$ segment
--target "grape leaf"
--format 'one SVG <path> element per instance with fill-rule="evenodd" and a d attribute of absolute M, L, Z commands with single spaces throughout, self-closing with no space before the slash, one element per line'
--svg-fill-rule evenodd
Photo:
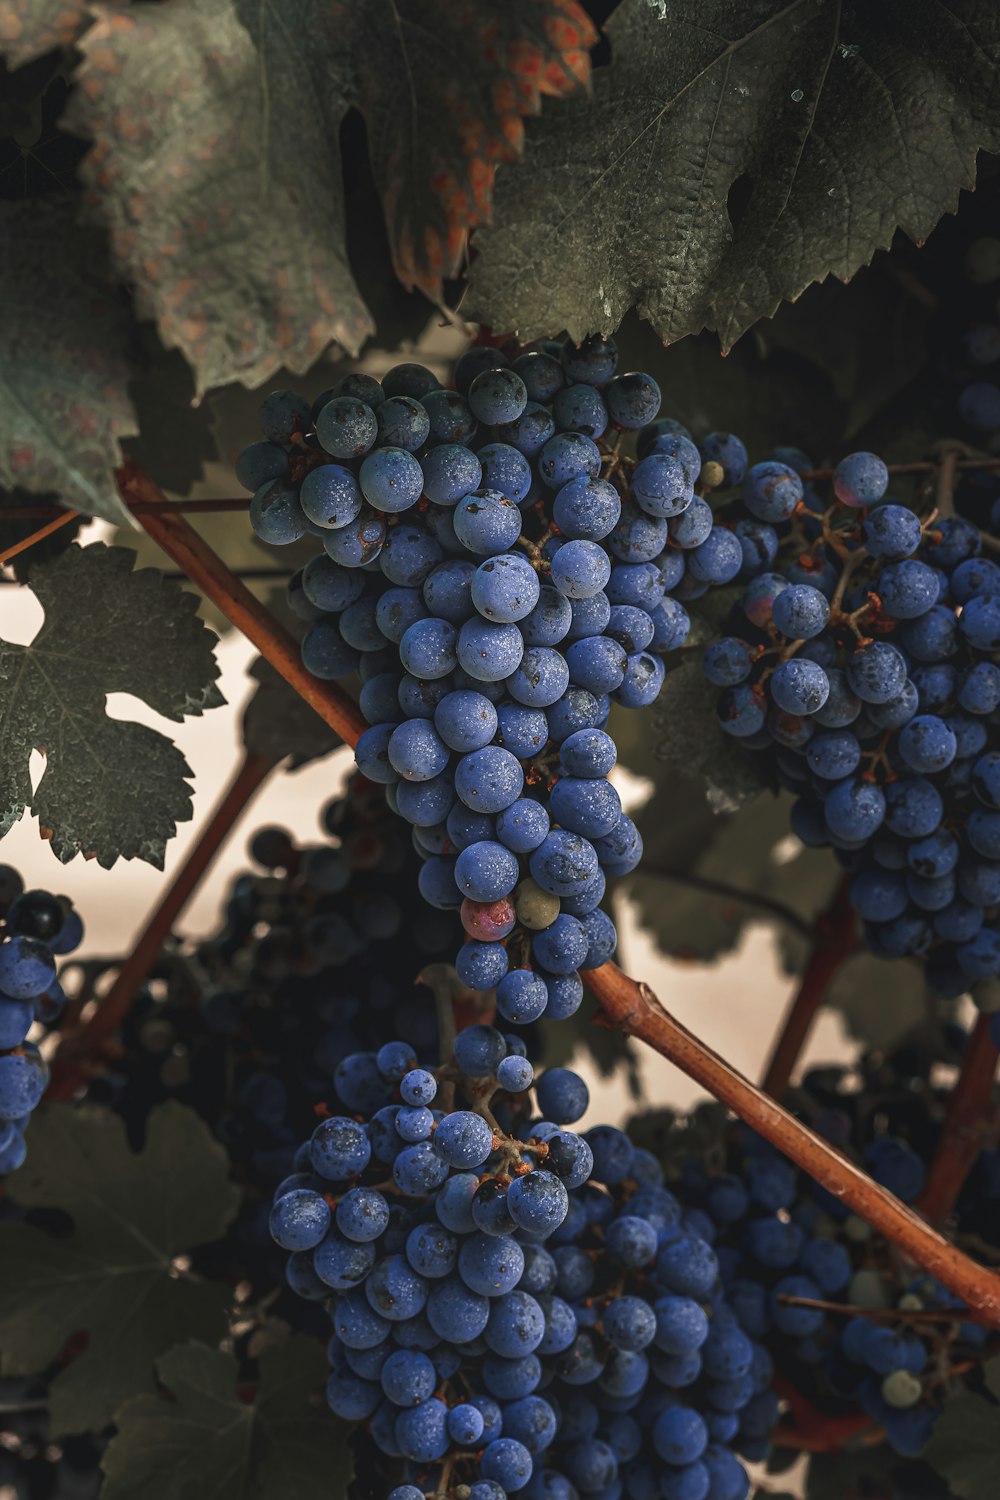
<path fill-rule="evenodd" d="M 862 1042 L 866 1048 L 885 1050 L 897 1044 L 907 1033 L 927 1020 L 927 992 L 923 966 L 915 961 L 894 960 L 888 963 L 864 951 L 851 956 L 838 971 L 829 986 L 823 1003 L 840 1011 L 851 1036 Z M 872 1004 L 872 997 L 878 995 L 878 1004 Z M 830 851 L 815 851 L 828 857 Z"/>
<path fill-rule="evenodd" d="M 103 234 L 77 223 L 72 198 L 47 197 L 20 202 L 0 201 L 0 236 L 6 247 L 0 284 L 4 305 L 4 336 L 0 349 L 0 484 L 37 493 L 54 492 L 67 507 L 118 522 L 128 517 L 115 485 L 112 471 L 121 460 L 119 440 L 137 433 L 138 425 L 127 386 L 131 371 L 127 306 L 108 283 L 101 269 L 107 259 Z"/>
<path fill-rule="evenodd" d="M 731 817 L 716 818 L 705 828 L 706 807 L 690 796 L 690 782 L 675 787 L 665 782 L 636 817 L 645 844 L 644 859 L 632 877 L 629 889 L 640 921 L 665 955 L 709 961 L 735 949 L 748 922 L 774 925 L 793 971 L 801 966 L 807 946 L 801 928 L 783 922 L 778 912 L 760 904 L 761 897 L 788 909 L 805 927 L 828 902 L 839 875 L 828 850 L 790 849 L 788 858 L 774 854 L 788 834 L 790 796 L 762 796 Z M 745 902 L 700 884 L 713 881 L 747 894 Z"/>
<path fill-rule="evenodd" d="M 1000 1359 L 992 1359 L 983 1368 L 987 1386 L 997 1401 L 991 1402 L 978 1395 L 963 1395 L 947 1401 L 935 1427 L 930 1441 L 922 1456 L 947 1482 L 952 1492 L 963 1500 L 994 1500 L 1000 1489 L 1000 1404 Z"/>
<path fill-rule="evenodd" d="M 716 811 L 732 811 L 752 800 L 763 788 L 762 777 L 753 757 L 736 745 L 720 730 L 715 710 L 719 690 L 707 682 L 701 668 L 702 650 L 692 649 L 679 652 L 676 665 L 668 672 L 662 691 L 654 707 L 653 725 L 662 736 L 656 754 L 666 773 L 674 772 L 702 783 L 710 803 Z"/>
<path fill-rule="evenodd" d="M 58 1372 L 51 1385 L 51 1420 L 55 1434 L 102 1428 L 129 1394 L 154 1390 L 153 1360 L 178 1340 L 224 1332 L 227 1288 L 178 1276 L 174 1261 L 181 1253 L 219 1238 L 237 1209 L 240 1193 L 229 1181 L 226 1152 L 192 1110 L 170 1100 L 150 1111 L 144 1149 L 136 1154 L 128 1147 L 123 1121 L 110 1111 L 56 1104 L 42 1110 L 32 1124 L 27 1162 L 7 1183 L 13 1200 L 30 1207 L 56 1208 L 72 1216 L 73 1233 L 55 1236 L 27 1222 L 6 1223 L 0 1242 L 0 1336 L 6 1373 L 33 1373 L 50 1365 L 75 1331 L 87 1332 L 86 1349 Z"/>
<path fill-rule="evenodd" d="M 262 1351 L 256 1399 L 251 1405 L 237 1396 L 238 1364 L 234 1356 L 192 1341 L 175 1347 L 157 1361 L 158 1376 L 175 1400 L 144 1393 L 127 1401 L 116 1416 L 118 1432 L 103 1456 L 103 1500 L 183 1500 L 263 1500 L 280 1495 L 283 1500 L 335 1500 L 346 1495 L 352 1472 L 346 1424 L 334 1422 L 325 1402 L 311 1400 L 329 1372 L 321 1345 L 300 1335 Z"/>
<path fill-rule="evenodd" d="M 0 0 L 0 53 L 8 59 L 12 67 L 18 67 L 54 48 L 71 46 L 84 26 L 87 10 L 87 0 Z"/>
<path fill-rule="evenodd" d="M 267 756 L 276 762 L 291 756 L 291 770 L 328 755 L 343 742 L 337 734 L 264 658 L 258 657 L 249 668 L 249 674 L 257 680 L 258 686 L 244 712 L 242 726 L 244 745 L 253 753 Z"/>
<path fill-rule="evenodd" d="M 582 5 L 575 0 L 502 0 L 457 8 L 452 0 L 396 0 L 392 24 L 387 23 L 382 0 L 336 0 L 330 11 L 339 39 L 349 28 L 355 50 L 353 101 L 368 123 L 373 172 L 383 201 L 396 272 L 404 285 L 417 287 L 439 300 L 444 278 L 456 275 L 463 264 L 469 230 L 489 220 L 494 177 L 498 163 L 516 158 L 523 141 L 522 117 L 539 113 L 542 95 L 563 95 L 590 81 L 589 49 L 598 36 Z M 258 8 L 242 0 L 248 25 Z"/>
<path fill-rule="evenodd" d="M 538 108 L 541 92 L 566 91 L 588 75 L 591 26 L 576 0 L 505 0 L 458 8 L 447 0 L 350 0 L 317 8 L 300 0 L 279 7 L 236 0 L 172 0 L 171 5 L 101 10 L 80 43 L 83 61 L 65 124 L 95 143 L 81 170 L 95 204 L 111 227 L 114 255 L 136 288 L 139 311 L 156 319 L 165 343 L 181 348 L 194 368 L 198 391 L 234 379 L 260 384 L 282 364 L 295 372 L 308 368 L 332 340 L 354 355 L 374 327 L 348 264 L 338 134 L 349 109 L 363 112 L 399 274 L 435 294 L 462 257 L 467 229 L 488 213 L 494 164 L 517 150 L 522 113 Z M 164 76 L 184 81 L 176 90 L 161 87 Z"/>
<path fill-rule="evenodd" d="M 615 327 L 633 304 L 667 342 L 708 327 L 729 347 L 759 318 L 828 273 L 846 279 L 890 241 L 897 226 L 919 242 L 975 179 L 976 153 L 1000 146 L 1000 101 L 995 82 L 1000 53 L 1000 9 L 977 0 L 763 0 L 623 0 L 609 21 L 612 63 L 595 71 L 593 99 L 561 101 L 528 128 L 524 160 L 498 174 L 493 226 L 477 232 L 465 313 L 527 339 L 566 328 L 574 338 Z"/>
<path fill-rule="evenodd" d="M 215 683 L 214 634 L 196 617 L 197 599 L 154 569 L 133 570 L 134 552 L 97 543 L 83 549 L 75 543 L 58 557 L 31 570 L 31 586 L 45 612 L 45 622 L 29 646 L 0 642 L 0 837 L 29 809 L 49 833 L 54 854 L 65 863 L 82 851 L 109 868 L 118 857 L 140 858 L 162 869 L 165 843 L 191 814 L 190 769 L 173 743 L 155 729 L 107 717 L 106 694 L 130 692 L 176 723 L 225 702 Z M 31 750 L 44 751 L 47 766 L 34 794 L 28 774 Z"/>
<path fill-rule="evenodd" d="M 259 55 L 231 0 L 174 0 L 168 5 L 102 11 L 80 43 L 83 60 L 64 124 L 96 142 L 80 170 L 110 227 L 114 254 L 135 287 L 139 313 L 156 319 L 164 344 L 179 347 L 194 368 L 198 392 L 233 378 L 260 384 L 282 363 L 294 370 L 306 369 L 334 339 L 355 355 L 373 327 L 354 285 L 343 248 L 343 193 L 335 151 L 336 127 L 327 96 L 337 97 L 337 76 L 318 67 L 313 24 L 285 12 L 289 35 L 281 43 L 282 82 L 270 76 L 278 60 Z M 165 76 L 183 81 L 176 89 L 161 86 Z"/>

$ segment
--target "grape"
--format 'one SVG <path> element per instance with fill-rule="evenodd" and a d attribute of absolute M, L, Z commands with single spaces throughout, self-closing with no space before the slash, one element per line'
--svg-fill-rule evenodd
<path fill-rule="evenodd" d="M 371 452 L 361 464 L 358 477 L 361 490 L 366 500 L 379 511 L 397 513 L 407 510 L 419 499 L 423 485 L 423 475 L 419 464 L 409 451 L 397 446 L 387 446 Z"/>
<path fill-rule="evenodd" d="M 748 511 L 757 519 L 772 524 L 788 520 L 802 500 L 804 492 L 802 482 L 795 470 L 780 462 L 767 461 L 752 465 L 747 471 L 742 484 L 742 499 Z"/>
<path fill-rule="evenodd" d="M 528 560 L 519 554 L 500 554 L 479 565 L 472 578 L 471 597 L 477 611 L 486 619 L 502 623 L 512 623 L 522 620 L 532 612 L 539 601 L 540 589 L 538 577 Z"/>
<path fill-rule="evenodd" d="M 596 543 L 584 540 L 571 540 L 560 548 L 552 562 L 551 575 L 553 584 L 558 591 L 569 599 L 588 599 L 600 593 L 611 578 L 612 568 L 605 551 Z"/>
<path fill-rule="evenodd" d="M 558 428 L 563 431 L 579 432 L 593 439 L 601 438 L 608 425 L 608 411 L 599 391 L 588 383 L 566 385 L 556 393 L 552 403 L 552 411 Z"/>
<path fill-rule="evenodd" d="M 372 447 L 379 429 L 379 422 L 374 411 L 362 399 L 342 394 L 324 405 L 317 415 L 315 425 L 317 439 L 325 451 L 335 458 L 346 459 L 360 458 Z M 379 406 L 379 417 L 383 408 Z"/>
<path fill-rule="evenodd" d="M 881 500 L 888 486 L 888 472 L 884 463 L 876 454 L 860 452 L 849 455 L 839 463 L 834 473 L 833 486 L 837 498 L 842 505 L 854 508 L 872 505 Z"/>
<path fill-rule="evenodd" d="M 262 540 L 272 545 L 287 545 L 300 540 L 307 530 L 307 521 L 297 491 L 287 483 L 279 480 L 269 480 L 254 493 L 249 510 L 250 523 L 256 535 Z"/>
<path fill-rule="evenodd" d="M 276 444 L 281 444 L 298 438 L 312 426 L 310 403 L 298 393 L 290 390 L 279 390 L 270 393 L 261 404 L 259 410 L 260 425 L 269 441 Z"/>

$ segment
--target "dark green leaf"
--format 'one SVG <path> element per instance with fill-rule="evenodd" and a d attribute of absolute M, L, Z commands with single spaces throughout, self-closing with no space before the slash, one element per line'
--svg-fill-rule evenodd
<path fill-rule="evenodd" d="M 75 1331 L 87 1333 L 86 1350 L 60 1370 L 51 1386 L 52 1427 L 58 1433 L 98 1429 L 109 1422 L 124 1398 L 138 1391 L 153 1391 L 153 1360 L 181 1338 L 222 1335 L 228 1295 L 225 1287 L 191 1280 L 177 1273 L 174 1260 L 183 1252 L 220 1237 L 235 1212 L 240 1193 L 229 1181 L 226 1152 L 192 1110 L 169 1100 L 149 1113 L 145 1148 L 138 1155 L 129 1149 L 122 1120 L 108 1111 L 57 1104 L 42 1111 L 33 1123 L 27 1163 L 9 1181 L 10 1196 L 24 1205 L 63 1209 L 73 1219 L 73 1233 L 57 1237 L 22 1221 L 6 1224 L 0 1245 L 0 1338 L 7 1372 L 31 1374 L 49 1365 Z"/>
<path fill-rule="evenodd" d="M 830 897 L 839 875 L 826 850 L 811 850 L 788 838 L 790 797 L 765 795 L 733 816 L 714 819 L 705 832 L 695 815 L 705 811 L 693 799 L 686 783 L 675 789 L 666 781 L 637 817 L 645 846 L 644 857 L 629 886 L 640 920 L 665 954 L 707 961 L 735 948 L 747 923 L 763 921 L 775 927 L 792 969 L 801 965 L 807 948 L 799 927 L 783 922 L 780 912 L 760 903 L 770 901 L 787 910 L 803 925 L 809 925 Z M 702 880 L 745 894 L 746 900 L 701 885 Z"/>
<path fill-rule="evenodd" d="M 70 46 L 83 28 L 88 7 L 87 0 L 0 0 L 0 52 L 15 68 L 56 47 Z"/>
<path fill-rule="evenodd" d="M 757 339 L 768 351 L 788 351 L 828 375 L 843 416 L 843 430 L 838 436 L 845 445 L 902 390 L 909 386 L 928 359 L 928 330 L 934 301 L 911 274 L 904 273 L 900 260 L 880 253 L 871 266 L 862 268 L 847 286 L 834 278 L 808 288 L 801 298 L 781 306 L 774 319 L 757 327 Z M 793 436 L 789 440 L 809 450 L 815 445 Z M 802 394 L 807 406 L 811 397 Z"/>
<path fill-rule="evenodd" d="M 923 1456 L 943 1477 L 960 1500 L 994 1500 L 1000 1490 L 1000 1406 L 978 1395 L 963 1395 L 947 1401 Z M 988 1386 L 995 1398 L 1000 1402 L 1000 1359 L 993 1359 L 984 1368 Z"/>
<path fill-rule="evenodd" d="M 871 1048 L 882 1049 L 889 1048 L 926 1019 L 928 1006 L 925 976 L 922 965 L 912 960 L 895 960 L 887 962 L 864 952 L 854 955 L 841 967 L 830 984 L 824 1003 L 842 1012 L 849 1034 Z M 873 995 L 878 997 L 878 1004 L 872 1004 Z"/>
<path fill-rule="evenodd" d="M 141 327 L 142 343 L 141 365 L 130 387 L 139 420 L 139 434 L 122 445 L 127 456 L 153 476 L 159 487 L 173 495 L 187 495 L 204 474 L 206 464 L 217 456 L 209 405 L 196 399 L 191 370 L 177 350 L 164 350 L 151 324 Z M 235 484 L 230 475 L 227 493 L 234 494 Z"/>
<path fill-rule="evenodd" d="M 157 712 L 177 722 L 225 702 L 215 683 L 214 637 L 196 616 L 197 600 L 153 568 L 132 571 L 135 553 L 97 543 L 83 549 L 75 544 L 57 558 L 32 570 L 31 586 L 45 612 L 45 622 L 28 647 L 0 641 L 0 836 L 29 809 L 50 834 L 53 852 L 65 863 L 82 851 L 109 868 L 118 857 L 141 858 L 161 868 L 166 842 L 191 814 L 190 772 L 182 755 L 168 738 L 146 726 L 107 717 L 106 694 L 133 693 Z M 29 759 L 32 749 L 44 752 L 47 766 L 35 793 L 30 790 Z"/>
<path fill-rule="evenodd" d="M 84 58 L 66 124 L 95 143 L 82 172 L 111 229 L 114 253 L 138 292 L 140 313 L 155 317 L 165 344 L 181 348 L 194 369 L 198 391 L 234 379 L 257 385 L 283 365 L 296 372 L 310 367 L 332 340 L 354 355 L 374 328 L 348 264 L 338 136 L 348 109 L 363 113 L 397 269 L 404 279 L 436 294 L 462 260 L 468 228 L 488 216 L 495 162 L 514 155 L 521 115 L 538 107 L 541 91 L 566 91 L 586 76 L 590 23 L 573 0 L 457 8 L 447 0 L 398 0 L 388 12 L 380 0 L 345 0 L 317 9 L 301 0 L 278 7 L 227 0 L 172 0 L 172 4 L 104 12 L 80 42 Z M 164 77 L 183 79 L 183 87 L 164 89 Z"/>
<path fill-rule="evenodd" d="M 898 226 L 920 241 L 957 202 L 959 189 L 974 184 L 977 151 L 1000 144 L 1000 106 L 995 83 L 1000 50 L 1000 11 L 977 0 L 767 0 L 764 4 L 726 0 L 623 0 L 609 22 L 613 61 L 594 75 L 594 100 L 559 103 L 529 128 L 524 160 L 498 177 L 494 224 L 478 233 L 467 312 L 494 327 L 517 330 L 523 340 L 567 328 L 574 337 L 615 327 L 634 304 L 666 342 L 711 327 L 727 348 L 758 319 L 830 272 L 845 280 L 889 242 Z"/>
<path fill-rule="evenodd" d="M 157 1361 L 158 1376 L 174 1400 L 152 1395 L 133 1396 L 116 1415 L 118 1432 L 103 1456 L 102 1500 L 196 1500 L 274 1500 L 343 1500 L 353 1473 L 345 1424 L 335 1422 L 322 1398 L 316 1395 L 329 1372 L 321 1344 L 297 1335 L 285 1342 L 265 1349 L 260 1358 L 260 1378 L 254 1403 L 244 1402 L 237 1394 L 238 1362 L 230 1355 L 195 1342 L 177 1346 Z"/>
<path fill-rule="evenodd" d="M 663 689 L 654 708 L 653 726 L 662 735 L 656 752 L 665 776 L 675 773 L 702 783 L 711 806 L 718 811 L 731 811 L 751 801 L 762 790 L 763 782 L 754 758 L 736 744 L 720 729 L 716 713 L 719 689 L 706 681 L 701 668 L 701 650 L 691 649 L 679 653 L 676 666 L 668 672 Z"/>
<path fill-rule="evenodd" d="M 48 198 L 0 203 L 0 236 L 6 247 L 3 273 L 4 335 L 0 348 L 0 484 L 37 493 L 55 493 L 66 506 L 117 522 L 128 516 L 114 483 L 113 470 L 121 460 L 119 441 L 138 432 L 136 418 L 127 387 L 132 370 L 128 348 L 130 325 L 125 305 L 104 277 L 106 250 L 103 234 L 77 224 L 72 198 Z"/>
<path fill-rule="evenodd" d="M 248 671 L 257 680 L 258 685 L 244 712 L 242 726 L 244 743 L 249 751 L 267 756 L 277 762 L 291 756 L 293 769 L 328 755 L 343 743 L 337 734 L 263 658 L 257 658 Z"/>
<path fill-rule="evenodd" d="M 847 402 L 836 395 L 830 374 L 821 363 L 822 341 L 818 341 L 815 360 L 807 360 L 802 353 L 780 346 L 770 347 L 761 336 L 743 340 L 724 358 L 714 335 L 705 332 L 664 347 L 649 325 L 631 314 L 616 335 L 622 368 L 646 370 L 656 378 L 663 394 L 662 414 L 682 421 L 698 437 L 716 428 L 738 433 L 755 461 L 767 457 L 776 442 L 797 446 L 818 459 L 840 450 L 847 417 Z M 788 309 L 793 318 L 800 303 Z"/>

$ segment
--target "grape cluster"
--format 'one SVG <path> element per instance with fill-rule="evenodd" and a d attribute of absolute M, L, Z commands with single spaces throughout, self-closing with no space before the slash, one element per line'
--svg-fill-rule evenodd
<path fill-rule="evenodd" d="M 587 1086 L 570 1069 L 552 1068 L 535 1079 L 518 1038 L 479 1023 L 458 1032 L 452 1063 L 434 1072 L 415 1066 L 411 1049 L 397 1041 L 344 1060 L 335 1079 L 341 1114 L 324 1118 L 300 1151 L 297 1172 L 276 1189 L 271 1232 L 289 1253 L 287 1280 L 301 1296 L 331 1304 L 329 1404 L 342 1417 L 367 1423 L 380 1454 L 398 1463 L 383 1475 L 395 1500 L 421 1500 L 425 1492 L 455 1490 L 473 1500 L 499 1500 L 516 1491 L 530 1500 L 624 1493 L 638 1500 L 744 1500 L 748 1479 L 732 1448 L 763 1457 L 776 1411 L 767 1352 L 743 1333 L 720 1288 L 717 1259 L 701 1230 L 709 1223 L 664 1189 L 657 1161 L 613 1127 L 597 1126 L 580 1135 L 569 1129 L 587 1111 Z M 542 1119 L 530 1112 L 532 1088 Z"/>
<path fill-rule="evenodd" d="M 1000 899 L 1000 757 L 995 730 L 1000 703 L 1000 669 L 993 658 L 1000 641 L 1000 566 L 983 553 L 983 533 L 967 519 L 891 499 L 887 466 L 873 453 L 852 453 L 837 466 L 828 498 L 799 477 L 809 461 L 786 452 L 785 459 L 730 467 L 729 479 L 741 485 L 739 497 L 726 503 L 719 516 L 745 548 L 739 575 L 742 591 L 723 630 L 704 650 L 703 673 L 721 691 L 717 716 L 722 730 L 767 760 L 770 773 L 797 795 L 791 828 L 809 847 L 831 846 L 851 877 L 850 893 L 871 950 L 881 957 L 925 956 L 930 983 L 951 997 L 1000 972 L 1000 934 L 994 914 Z"/>
<path fill-rule="evenodd" d="M 36 1044 L 27 1038 L 34 1023 L 48 1024 L 57 1019 L 67 1000 L 56 975 L 56 959 L 75 950 L 83 936 L 83 924 L 68 899 L 40 890 L 26 890 L 18 872 L 9 865 L 0 865 L 0 1090 L 0 1174 L 10 1173 L 23 1163 L 26 1153 L 24 1131 L 44 1092 L 49 1072 Z"/>
<path fill-rule="evenodd" d="M 858 1410 L 884 1430 L 890 1447 L 902 1457 L 915 1458 L 927 1444 L 951 1382 L 997 1352 L 997 1338 L 982 1325 L 962 1318 L 963 1304 L 930 1274 L 913 1271 L 870 1226 L 746 1127 L 731 1127 L 722 1162 L 691 1156 L 684 1164 L 682 1178 L 685 1194 L 708 1218 L 727 1297 L 745 1333 L 766 1346 L 787 1383 L 820 1410 L 836 1415 Z M 917 1077 L 901 1055 L 898 1065 L 880 1058 L 877 1071 L 860 1078 L 828 1068 L 809 1077 L 799 1103 L 819 1132 L 904 1203 L 914 1204 L 925 1183 L 925 1165 L 938 1139 L 942 1109 L 924 1075 Z M 989 1239 L 996 1240 L 1000 1174 L 996 1150 L 984 1150 L 959 1209 L 959 1224 L 970 1206 Z M 939 1321 L 920 1316 L 932 1312 L 943 1314 Z"/>
<path fill-rule="evenodd" d="M 419 887 L 431 906 L 459 910 L 467 939 L 456 957 L 459 976 L 471 989 L 496 989 L 499 1014 L 512 1023 L 569 1016 L 582 1001 L 579 970 L 602 965 L 616 949 L 616 928 L 600 908 L 607 878 L 632 871 L 641 856 L 641 839 L 608 779 L 617 751 L 606 727 L 612 702 L 637 709 L 655 701 L 664 677 L 663 655 L 684 642 L 690 623 L 682 605 L 667 595 L 688 568 L 714 580 L 736 543 L 694 491 L 701 455 L 670 423 L 655 422 L 661 393 L 648 374 L 618 374 L 614 342 L 595 336 L 581 346 L 546 342 L 510 361 L 497 348 L 472 348 L 458 361 L 451 390 L 420 365 L 398 365 L 381 380 L 353 373 L 311 404 L 291 391 L 274 392 L 260 407 L 266 441 L 251 445 L 237 459 L 237 479 L 254 492 L 249 514 L 259 536 L 277 545 L 314 533 L 324 548 L 290 584 L 290 604 L 310 623 L 301 644 L 304 665 L 323 679 L 361 674 L 360 707 L 370 726 L 357 745 L 357 764 L 410 824 L 424 862 Z M 628 465 L 617 447 L 623 434 L 640 431 L 641 463 Z"/>

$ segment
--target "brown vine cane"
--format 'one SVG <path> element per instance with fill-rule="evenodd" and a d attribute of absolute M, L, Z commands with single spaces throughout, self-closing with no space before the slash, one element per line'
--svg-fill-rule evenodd
<path fill-rule="evenodd" d="M 976 1264 L 870 1178 L 742 1076 L 667 1013 L 649 987 L 632 980 L 611 962 L 586 973 L 586 982 L 600 1004 L 606 1021 L 646 1044 L 680 1068 L 924 1268 L 934 1274 L 984 1322 L 1000 1329 L 1000 1275 Z M 146 512 L 137 518 L 171 557 L 291 684 L 352 745 L 366 726 L 356 704 L 334 684 L 317 682 L 302 666 L 296 644 L 180 515 Z M 133 465 L 119 474 L 122 498 L 159 501 L 164 498 L 152 480 Z"/>

